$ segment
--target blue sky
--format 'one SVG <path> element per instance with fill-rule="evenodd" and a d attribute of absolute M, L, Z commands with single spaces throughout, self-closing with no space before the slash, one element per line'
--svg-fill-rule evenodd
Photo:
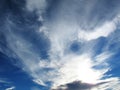
<path fill-rule="evenodd" d="M 120 30 L 120 0 L 1 0 L 0 5 L 0 67 L 0 90 L 119 90 L 120 88 L 120 70 L 119 72 L 120 64 Z"/>

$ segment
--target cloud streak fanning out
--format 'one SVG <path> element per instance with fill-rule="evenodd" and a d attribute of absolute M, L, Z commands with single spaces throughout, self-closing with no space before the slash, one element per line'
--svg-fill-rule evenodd
<path fill-rule="evenodd" d="M 102 1 L 96 0 L 60 0 L 55 2 L 54 0 L 49 1 L 47 0 L 27 0 L 26 3 L 26 8 L 25 6 L 26 11 L 32 12 L 37 11 L 37 20 L 43 24 L 39 26 L 36 26 L 35 30 L 29 30 L 25 32 L 26 28 L 18 30 L 18 32 L 12 29 L 17 27 L 16 23 L 9 18 L 5 21 L 8 23 L 6 32 L 7 31 L 9 35 L 5 34 L 6 39 L 8 46 L 15 54 L 18 59 L 19 57 L 21 64 L 22 62 L 21 68 L 31 76 L 33 81 L 36 83 L 47 87 L 47 82 L 52 82 L 51 90 L 105 90 L 110 89 L 114 90 L 118 90 L 119 86 L 119 77 L 110 77 L 106 73 L 112 69 L 108 60 L 116 53 L 109 50 L 109 49 L 104 48 L 110 44 L 106 42 L 106 46 L 101 48 L 97 46 L 100 39 L 103 38 L 109 41 L 110 37 L 114 37 L 113 34 L 114 32 L 119 31 L 118 27 L 120 19 L 119 18 L 119 10 L 120 8 L 118 4 L 114 2 L 114 8 L 110 8 L 108 4 L 106 4 L 107 0 L 100 0 Z M 47 52 L 47 58 L 42 58 L 42 54 L 46 55 Z M 102 51 L 97 53 L 96 48 L 100 49 Z M 26 27 L 30 27 L 33 28 L 33 26 L 26 25 Z M 79 48 L 75 49 L 74 45 Z M 5 90 L 12 90 L 11 88 Z M 29 34 L 27 37 L 26 33 Z M 101 44 L 102 46 L 102 41 Z M 114 81 L 114 86 L 113 84 Z"/>

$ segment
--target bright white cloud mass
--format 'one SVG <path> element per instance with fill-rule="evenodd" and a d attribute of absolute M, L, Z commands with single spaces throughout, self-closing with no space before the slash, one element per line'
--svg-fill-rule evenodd
<path fill-rule="evenodd" d="M 8 47 L 16 54 L 11 57 L 19 58 L 20 66 L 28 75 L 32 77 L 33 82 L 43 86 L 48 87 L 47 82 L 51 82 L 50 90 L 74 90 L 73 87 L 75 87 L 75 90 L 120 90 L 120 81 L 119 77 L 115 76 L 113 78 L 112 74 L 107 74 L 107 72 L 112 71 L 113 67 L 111 63 L 111 59 L 118 51 L 120 43 L 119 34 L 120 33 L 119 29 L 120 21 L 119 14 L 120 6 L 116 3 L 120 2 L 119 0 L 114 1 L 114 0 L 74 0 L 34 0 L 26 0 L 25 10 L 37 14 L 37 21 L 41 22 L 43 25 L 34 26 L 34 23 L 31 24 L 30 28 L 35 28 L 35 30 L 32 30 L 28 28 L 18 30 L 18 32 L 12 29 L 17 27 L 13 19 L 8 17 L 6 26 L 8 30 L 6 30 L 8 34 L 5 34 L 6 40 L 7 38 Z M 41 55 L 45 55 L 44 51 L 47 50 L 47 55 L 44 59 Z M 78 86 L 74 86 L 76 81 L 77 81 Z M 5 90 L 12 90 L 12 87 Z M 116 46 L 111 47 L 114 43 Z M 30 25 L 26 25 L 27 28 Z M 72 85 L 72 87 L 69 86 Z M 27 23 L 27 18 L 26 21 Z"/>
<path fill-rule="evenodd" d="M 87 7 L 82 7 L 82 2 L 85 2 L 76 0 L 74 1 L 68 0 L 64 0 L 66 1 L 60 1 L 60 6 L 59 4 L 56 8 L 57 11 L 53 16 L 54 19 L 50 21 L 44 23 L 43 26 L 47 28 L 42 32 L 48 32 L 47 35 L 51 42 L 51 47 L 49 52 L 50 58 L 49 62 L 48 60 L 45 60 L 38 62 L 40 63 L 35 63 L 32 68 L 34 73 L 37 69 L 37 71 L 42 68 L 49 68 L 53 69 L 49 71 L 44 73 L 44 75 L 40 73 L 40 74 L 37 73 L 33 74 L 33 77 L 36 77 L 36 81 L 37 79 L 39 80 L 40 79 L 44 82 L 48 81 L 52 81 L 53 82 L 53 86 L 52 88 L 72 82 L 78 80 L 87 83 L 97 84 L 97 83 L 106 81 L 109 78 L 101 80 L 106 72 L 111 69 L 109 65 L 109 63 L 107 63 L 107 59 L 112 55 L 112 52 L 106 51 L 103 50 L 103 54 L 95 56 L 96 58 L 96 60 L 93 59 L 92 55 L 94 55 L 94 49 L 87 52 L 87 48 L 92 48 L 97 41 L 98 40 L 95 40 L 92 44 L 88 45 L 86 45 L 80 47 L 85 49 L 81 51 L 82 53 L 75 55 L 74 52 L 71 53 L 65 49 L 69 47 L 69 45 L 75 40 L 79 41 L 77 42 L 85 43 L 91 40 L 100 38 L 100 37 L 104 37 L 106 38 L 116 30 L 117 30 L 117 26 L 119 19 L 117 16 L 112 20 L 108 21 L 103 21 L 101 25 L 93 27 L 93 29 L 89 30 L 89 26 L 87 30 L 82 29 L 81 25 L 78 20 L 82 19 L 82 20 L 86 21 L 86 18 L 88 18 L 88 15 L 91 13 L 88 8 L 92 11 L 94 5 L 91 2 L 89 6 Z M 81 14 L 81 13 L 78 12 L 76 11 L 83 8 L 85 8 L 85 12 L 83 13 L 86 15 L 83 20 Z M 102 66 L 104 63 L 104 67 L 102 69 L 102 67 L 98 69 L 92 68 L 95 66 Z M 89 22 L 93 24 L 97 22 L 97 19 L 95 22 Z M 109 52 L 105 55 L 104 54 L 105 52 Z M 108 88 L 112 85 L 109 86 L 107 87 L 104 88 Z M 111 82 L 115 80 L 113 79 L 112 79 Z M 87 28 L 87 23 L 85 27 Z M 92 0 L 93 2 L 95 1 L 93 0 Z M 98 18 L 96 17 L 95 17 L 96 19 Z M 98 23 L 100 21 L 99 19 Z M 84 28 L 84 23 L 83 26 Z M 69 3 L 69 7 L 68 5 Z"/>

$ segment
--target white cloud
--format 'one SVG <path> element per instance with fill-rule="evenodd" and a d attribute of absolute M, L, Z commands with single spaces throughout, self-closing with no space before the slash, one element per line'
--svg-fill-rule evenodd
<path fill-rule="evenodd" d="M 46 86 L 44 82 L 42 81 L 40 80 L 42 79 L 35 79 L 37 80 L 34 79 L 33 81 L 38 84 L 41 85 Z"/>
<path fill-rule="evenodd" d="M 107 37 L 108 36 L 117 29 L 117 25 L 120 20 L 118 17 L 118 16 L 114 18 L 113 21 L 106 22 L 101 26 L 97 27 L 93 30 L 82 30 L 80 29 L 78 36 L 79 39 L 87 40 L 88 41 L 96 39 L 100 37 Z"/>
<path fill-rule="evenodd" d="M 64 84 L 78 80 L 83 82 L 90 83 L 94 83 L 92 84 L 98 83 L 103 76 L 104 73 L 108 70 L 107 68 L 103 69 L 101 69 L 97 70 L 92 68 L 94 65 L 94 61 L 93 63 L 89 55 L 72 56 L 67 55 L 69 56 L 66 57 L 62 60 L 60 60 L 64 63 L 62 63 L 60 69 L 58 69 L 59 75 L 56 79 L 55 77 L 54 84 L 54 86 L 52 87 L 57 86 L 64 85 Z"/>
<path fill-rule="evenodd" d="M 67 18 L 66 12 L 63 11 L 67 8 L 64 9 L 64 10 L 59 13 L 59 12 L 55 15 L 57 15 L 60 17 L 56 19 L 55 20 L 48 23 L 47 23 L 46 27 L 50 29 L 52 31 L 48 31 L 48 35 L 51 41 L 51 48 L 49 53 L 51 61 L 50 63 L 55 62 L 55 61 L 59 64 L 54 63 L 56 66 L 53 67 L 59 72 L 52 72 L 50 73 L 55 73 L 58 75 L 52 74 L 56 76 L 53 78 L 51 78 L 51 80 L 54 84 L 53 87 L 56 87 L 63 84 L 75 81 L 76 80 L 80 80 L 84 82 L 91 83 L 95 83 L 102 82 L 100 79 L 105 76 L 103 75 L 110 69 L 108 62 L 107 63 L 106 59 L 109 59 L 110 56 L 112 56 L 111 52 L 104 51 L 103 53 L 95 57 L 95 63 L 91 57 L 93 53 L 94 56 L 94 49 L 93 52 L 88 53 L 86 48 L 88 48 L 87 45 L 81 46 L 81 48 L 84 48 L 83 53 L 84 51 L 86 56 L 78 55 L 79 56 L 69 53 L 69 51 L 66 55 L 66 49 L 72 41 L 76 40 L 82 42 L 87 42 L 94 39 L 98 39 L 100 37 L 105 37 L 107 38 L 110 34 L 116 30 L 117 26 L 116 27 L 117 23 L 115 22 L 119 19 L 116 19 L 116 18 L 110 21 L 106 21 L 100 26 L 94 28 L 96 29 L 92 30 L 81 30 L 81 28 L 76 21 L 76 19 L 72 15 L 68 8 L 66 10 L 69 14 Z M 102 64 L 101 64 L 102 62 L 105 66 L 103 68 L 99 69 L 93 69 L 93 66 L 102 66 Z M 49 64 L 49 61 L 48 64 L 44 64 L 45 66 Z M 94 44 L 93 45 L 89 45 L 94 47 Z M 78 34 L 79 31 L 79 36 Z M 66 5 L 65 7 L 67 7 Z M 95 43 L 97 42 L 93 42 Z M 88 42 L 87 44 L 89 44 Z M 91 48 L 90 46 L 89 48 Z M 73 12 L 74 14 L 74 11 Z"/>
<path fill-rule="evenodd" d="M 16 88 L 13 86 L 9 88 L 4 89 L 7 90 L 14 90 Z"/>
<path fill-rule="evenodd" d="M 108 59 L 113 55 L 115 54 L 108 52 L 106 51 L 102 53 L 97 55 L 95 58 L 95 64 L 97 65 L 101 65 L 108 66 L 107 59 Z M 106 62 L 105 63 L 105 61 L 106 61 Z"/>
<path fill-rule="evenodd" d="M 109 90 L 107 89 L 114 90 L 119 90 L 120 86 L 119 87 L 120 83 L 120 78 L 114 77 L 110 77 L 112 78 L 109 78 L 105 80 L 103 80 L 107 82 L 104 84 L 99 85 L 91 89 L 92 90 Z"/>
<path fill-rule="evenodd" d="M 108 37 L 111 33 L 115 31 L 117 27 L 116 26 L 118 19 L 115 18 L 114 20 L 105 22 L 100 26 L 95 28 L 94 30 L 82 30 L 82 25 L 79 25 L 79 23 L 78 19 L 79 14 L 77 14 L 76 10 L 80 10 L 77 8 L 79 7 L 81 2 L 77 0 L 73 1 L 67 0 L 64 2 L 62 2 L 62 5 L 58 5 L 58 9 L 55 11 L 57 11 L 54 16 L 54 20 L 49 21 L 45 22 L 44 23 L 42 28 L 40 28 L 40 32 L 45 32 L 46 36 L 50 39 L 51 45 L 50 51 L 49 52 L 49 56 L 50 56 L 49 60 L 45 60 L 41 59 L 39 54 L 34 52 L 35 51 L 31 49 L 32 45 L 32 44 L 24 40 L 24 38 L 18 36 L 11 32 L 8 37 L 7 40 L 9 42 L 9 46 L 18 56 L 23 64 L 23 69 L 32 76 L 33 81 L 38 84 L 46 86 L 45 82 L 50 81 L 54 82 L 53 83 L 53 87 L 50 88 L 52 88 L 56 87 L 62 84 L 64 84 L 78 80 L 88 83 L 96 83 L 106 81 L 100 79 L 105 76 L 103 75 L 110 69 L 109 65 L 106 60 L 107 59 L 112 55 L 108 50 L 108 52 L 104 51 L 102 54 L 95 56 L 95 62 L 91 56 L 95 54 L 92 52 L 88 53 L 86 48 L 92 48 L 90 47 L 95 45 L 93 44 L 89 47 L 85 45 L 80 48 L 84 48 L 83 53 L 79 55 L 75 55 L 74 53 L 66 53 L 66 48 L 69 49 L 68 45 L 75 40 L 80 41 L 85 43 L 91 40 L 96 39 L 100 37 Z M 30 11 L 37 10 L 40 15 L 40 20 L 42 20 L 43 19 L 41 15 L 44 11 L 47 5 L 46 0 L 27 0 L 27 6 L 26 6 Z M 92 10 L 92 5 L 91 3 L 91 8 L 87 7 L 85 12 L 86 16 L 82 19 L 82 16 L 81 17 L 82 20 L 80 22 L 85 21 L 84 24 L 87 20 L 86 19 L 90 12 L 89 10 Z M 107 64 L 106 67 L 100 68 L 102 69 L 96 69 L 92 67 L 94 66 L 101 65 L 103 62 Z M 88 28 L 86 23 L 84 27 Z M 5 89 L 7 90 L 11 90 L 12 86 L 11 88 Z M 103 90 L 102 88 L 106 88 L 104 87 L 99 87 Z M 45 70 L 46 68 L 51 70 Z M 67 4 L 69 3 L 70 5 Z M 95 43 L 97 42 L 92 42 Z"/>

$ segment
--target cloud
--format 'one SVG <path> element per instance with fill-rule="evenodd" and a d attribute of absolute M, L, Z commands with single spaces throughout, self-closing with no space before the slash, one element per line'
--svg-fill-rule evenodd
<path fill-rule="evenodd" d="M 35 1 L 31 0 L 26 0 L 26 7 L 29 11 L 34 12 L 35 11 L 38 15 L 39 16 L 38 20 L 42 22 L 43 20 L 44 22 L 43 14 L 46 13 L 47 5 L 47 0 L 33 0 Z"/>
<path fill-rule="evenodd" d="M 102 53 L 97 55 L 95 58 L 95 63 L 94 61 L 95 65 L 99 66 L 99 65 L 104 67 L 104 68 L 109 66 L 108 63 L 109 58 L 113 56 L 114 54 L 112 51 L 111 53 L 106 51 Z"/>
<path fill-rule="evenodd" d="M 4 89 L 7 90 L 14 90 L 16 88 L 13 86 L 9 88 Z"/>
<path fill-rule="evenodd" d="M 120 78 L 114 77 L 112 77 L 105 80 L 106 83 L 102 84 L 99 85 L 99 84 L 92 88 L 91 90 L 105 90 L 109 89 L 114 90 L 118 90 L 120 88 L 119 83 L 120 85 Z"/>
<path fill-rule="evenodd" d="M 42 79 L 35 79 L 37 80 L 34 79 L 33 81 L 38 84 L 41 85 L 46 86 L 44 82 L 43 84 L 43 81 L 40 80 Z"/>
<path fill-rule="evenodd" d="M 54 85 L 53 83 L 53 88 L 56 88 L 56 86 L 64 85 L 64 84 L 78 80 L 82 81 L 83 82 L 94 84 L 105 81 L 100 79 L 103 78 L 105 73 L 111 69 L 109 66 L 109 63 L 108 65 L 107 60 L 112 54 L 107 55 L 107 52 L 105 55 L 105 52 L 97 56 L 96 57 L 94 61 L 93 57 L 92 59 L 90 54 L 76 55 L 72 55 L 64 56 L 64 58 L 60 59 L 61 60 L 56 62 L 60 64 L 57 64 L 55 68 L 56 68 L 58 72 L 58 76 L 57 76 L 53 79 Z M 92 68 L 95 67 L 101 67 L 102 65 L 102 68 Z M 99 56 L 99 61 L 98 59 Z"/>
<path fill-rule="evenodd" d="M 0 83 L 3 83 L 0 85 L 4 84 L 11 85 L 11 82 L 9 81 L 5 78 L 0 78 Z"/>
<path fill-rule="evenodd" d="M 37 11 L 40 18 L 44 19 L 43 18 L 42 15 L 46 12 L 46 14 L 51 16 L 50 17 L 44 18 L 45 22 L 42 22 L 42 27 L 40 26 L 39 30 L 31 30 L 31 29 L 28 24 L 29 28 L 23 27 L 18 27 L 15 22 L 10 21 L 11 19 L 5 22 L 9 22 L 7 23 L 6 24 L 7 28 L 6 32 L 4 32 L 8 46 L 16 55 L 17 57 L 20 61 L 22 63 L 21 68 L 31 76 L 33 81 L 38 84 L 40 85 L 47 86 L 45 82 L 51 82 L 54 84 L 50 87 L 52 88 L 56 88 L 61 85 L 65 85 L 65 88 L 70 88 L 70 85 L 78 85 L 78 88 L 81 88 L 80 85 L 83 88 L 90 88 L 94 84 L 100 83 L 105 81 L 109 78 L 105 79 L 102 79 L 109 70 L 113 68 L 109 67 L 108 59 L 114 54 L 108 50 L 103 50 L 102 53 L 96 55 L 96 52 L 94 52 L 94 48 L 97 41 L 100 37 L 108 38 L 117 28 L 117 23 L 118 25 L 119 18 L 113 15 L 114 14 L 114 10 L 118 9 L 116 8 L 114 9 L 112 14 L 106 13 L 103 10 L 109 11 L 109 8 L 104 5 L 104 2 L 100 3 L 96 0 L 91 0 L 91 2 L 87 0 L 80 0 L 82 1 L 74 0 L 66 0 L 64 1 L 62 0 L 57 3 L 50 7 L 50 11 L 47 12 L 46 11 L 47 4 L 46 0 L 27 0 L 26 6 L 29 11 Z M 77 54 L 73 52 L 69 52 L 69 47 L 75 40 L 78 42 L 83 43 L 79 46 L 83 49 Z M 42 58 L 42 56 L 39 51 L 40 49 L 44 52 L 41 54 L 45 55 L 44 51 L 48 51 L 47 52 L 49 56 L 46 58 Z M 111 88 L 109 83 L 108 85 L 104 86 L 105 85 L 99 85 L 102 87 L 98 87 L 102 90 L 105 90 L 102 88 Z M 46 45 L 47 44 L 43 41 L 49 42 L 50 49 L 46 50 L 47 46 L 43 49 L 43 47 L 41 47 Z M 120 81 L 115 78 L 113 78 L 113 82 L 115 79 L 115 82 L 119 82 Z M 96 8 L 100 9 L 98 13 L 97 15 L 96 11 Z M 93 68 L 95 67 L 103 67 L 101 68 Z M 115 17 L 111 19 L 112 15 Z M 75 81 L 82 81 L 80 82 L 73 82 Z M 101 19 L 100 18 L 100 17 L 105 17 Z M 20 28 L 19 32 L 17 29 Z M 43 33 L 45 36 L 42 37 Z M 81 83 L 81 82 L 85 82 L 86 83 Z M 24 19 L 26 18 L 21 18 Z M 39 20 L 42 21 L 41 19 Z M 46 39 L 41 39 L 44 38 Z M 90 51 L 88 50 L 91 49 Z"/>
<path fill-rule="evenodd" d="M 0 83 L 9 83 L 9 82 L 0 78 Z"/>
<path fill-rule="evenodd" d="M 14 90 L 15 88 L 10 80 L 9 82 L 8 79 L 4 78 L 0 78 L 0 89 L 3 89 L 4 87 L 4 90 L 10 90 Z M 8 87 L 9 87 L 9 88 L 8 89 Z M 7 89 L 5 89 L 5 88 L 6 88 Z"/>
<path fill-rule="evenodd" d="M 94 48 L 92 48 L 100 37 L 104 37 L 106 38 L 117 29 L 117 24 L 116 22 L 120 20 L 116 17 L 109 21 L 105 19 L 104 21 L 99 20 L 94 22 L 89 23 L 92 24 L 93 24 L 97 22 L 101 22 L 103 23 L 97 26 L 93 26 L 95 27 L 91 29 L 88 28 L 90 28 L 88 24 L 83 25 L 85 24 L 78 25 L 82 20 L 77 22 L 76 22 L 78 18 L 83 19 L 83 22 L 84 24 L 84 21 L 89 21 L 78 16 L 77 16 L 77 12 L 76 14 L 75 10 L 79 10 L 81 8 L 76 5 L 74 7 L 74 3 L 76 3 L 80 6 L 80 2 L 74 1 L 76 2 L 69 2 L 70 5 L 72 5 L 71 8 L 68 8 L 67 5 L 67 1 L 65 1 L 63 5 L 60 5 L 65 8 L 63 9 L 58 7 L 57 10 L 62 12 L 56 12 L 58 13 L 52 16 L 56 17 L 60 17 L 59 18 L 55 18 L 54 20 L 47 23 L 49 25 L 46 25 L 47 28 L 45 29 L 52 31 L 48 31 L 48 35 L 51 41 L 51 48 L 49 53 L 51 61 L 50 63 L 55 62 L 56 60 L 57 64 L 55 63 L 53 64 L 57 65 L 53 68 L 55 68 L 57 72 L 50 72 L 53 73 L 57 73 L 57 75 L 55 75 L 55 79 L 51 79 L 54 83 L 53 87 L 56 86 L 58 86 L 67 83 L 72 82 L 76 80 L 80 80 L 84 82 L 91 83 L 95 83 L 99 82 L 102 77 L 104 77 L 104 75 L 110 68 L 108 62 L 105 60 L 107 59 L 111 56 L 112 56 L 111 52 L 105 53 L 108 52 L 103 50 L 101 56 L 95 56 L 96 58 L 96 62 L 95 63 L 93 58 L 91 58 L 94 53 Z M 75 53 L 71 53 L 65 49 L 69 47 L 69 45 L 75 40 L 79 42 L 84 44 L 81 46 L 82 50 L 79 55 L 75 55 Z M 93 69 L 94 66 L 99 67 L 105 66 L 103 68 L 97 69 Z M 93 49 L 89 52 L 88 53 L 89 48 L 91 48 Z M 78 14 L 79 15 L 81 16 L 81 13 Z M 99 59 L 96 57 L 100 57 L 100 59 Z M 92 41 L 93 39 L 95 41 L 93 42 Z M 104 65 L 100 64 L 103 63 Z M 93 43 L 91 44 L 90 42 L 91 42 Z M 93 77 L 93 78 L 90 77 L 94 76 Z M 85 26 L 85 30 L 84 28 Z M 88 74 L 89 72 L 89 76 Z"/>
<path fill-rule="evenodd" d="M 118 90 L 120 88 L 119 84 L 120 84 L 119 80 L 120 80 L 119 78 L 110 78 L 108 79 L 103 82 L 98 83 L 94 84 L 86 83 L 80 81 L 76 81 L 62 85 L 61 85 L 56 88 L 55 88 L 51 90 L 108 90 L 106 89 Z"/>
<path fill-rule="evenodd" d="M 47 5 L 46 0 L 33 0 L 35 1 L 31 0 L 25 0 L 27 1 L 26 4 L 27 9 L 31 11 L 37 10 L 41 12 L 45 11 L 45 9 Z"/>
<path fill-rule="evenodd" d="M 96 85 L 93 84 L 83 83 L 79 81 L 75 81 L 71 83 L 68 83 L 64 85 L 59 86 L 57 89 L 51 89 L 54 90 L 85 90 L 90 89 Z"/>
<path fill-rule="evenodd" d="M 96 39 L 100 37 L 107 37 L 117 29 L 117 25 L 120 20 L 118 17 L 119 16 L 115 17 L 116 18 L 112 20 L 114 21 L 105 22 L 103 25 L 96 28 L 92 31 L 91 30 L 85 31 L 87 30 L 80 30 L 78 36 L 79 39 L 82 39 L 87 40 L 87 41 Z"/>

